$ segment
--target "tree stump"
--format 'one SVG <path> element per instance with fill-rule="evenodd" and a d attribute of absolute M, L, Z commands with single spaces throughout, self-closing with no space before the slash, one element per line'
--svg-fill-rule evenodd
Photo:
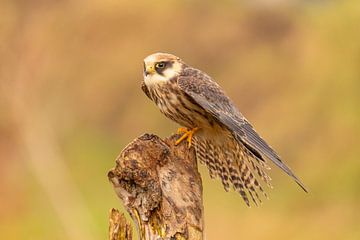
<path fill-rule="evenodd" d="M 174 135 L 164 140 L 152 134 L 144 134 L 126 146 L 116 160 L 116 166 L 108 172 L 108 177 L 112 184 L 117 195 L 123 202 L 126 209 L 135 223 L 141 240 L 170 239 L 189 239 L 194 240 L 203 239 L 203 231 L 204 227 L 203 220 L 202 186 L 201 178 L 198 170 L 194 150 L 188 147 L 186 141 L 175 147 L 175 141 L 180 136 Z M 118 224 L 117 226 L 123 225 L 122 236 L 128 234 L 126 224 Z M 111 223 L 110 225 L 110 237 L 112 236 Z M 110 217 L 110 222 L 114 222 L 111 217 L 112 213 Z M 121 217 L 115 217 L 117 220 Z"/>
<path fill-rule="evenodd" d="M 109 223 L 109 240 L 132 240 L 132 230 L 131 225 L 126 219 L 124 215 L 125 214 L 122 214 L 117 210 L 113 208 L 113 209 L 110 210 Z"/>

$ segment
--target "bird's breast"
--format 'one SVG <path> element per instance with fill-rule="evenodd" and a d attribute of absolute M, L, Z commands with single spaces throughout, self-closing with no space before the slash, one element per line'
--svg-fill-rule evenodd
<path fill-rule="evenodd" d="M 183 126 L 190 128 L 198 127 L 205 128 L 213 128 L 217 127 L 215 119 L 208 113 L 202 108 L 198 105 L 178 86 L 176 82 L 166 82 L 168 83 L 155 84 L 149 87 L 149 91 L 152 99 L 156 104 L 162 113 L 167 117 L 178 123 Z"/>

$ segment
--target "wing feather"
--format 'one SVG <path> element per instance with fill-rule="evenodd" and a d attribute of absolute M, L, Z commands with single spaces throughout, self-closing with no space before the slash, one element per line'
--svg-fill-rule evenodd
<path fill-rule="evenodd" d="M 246 148 L 254 154 L 254 157 L 260 161 L 264 161 L 263 156 L 269 159 L 291 177 L 295 180 L 298 185 L 307 193 L 307 189 L 300 180 L 280 158 L 276 152 L 258 135 L 250 123 L 245 119 L 232 102 L 226 95 L 217 83 L 216 83 L 208 76 L 199 70 L 191 68 L 188 68 L 184 69 L 183 73 L 178 79 L 178 85 L 193 101 L 199 105 L 213 116 L 227 128 L 238 142 L 243 144 Z"/>

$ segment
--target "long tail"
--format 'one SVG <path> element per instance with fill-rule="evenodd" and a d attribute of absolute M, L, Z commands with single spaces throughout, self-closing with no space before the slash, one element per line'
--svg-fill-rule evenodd
<path fill-rule="evenodd" d="M 221 180 L 225 190 L 228 192 L 231 186 L 240 194 L 247 205 L 250 206 L 249 196 L 256 206 L 257 205 L 262 202 L 258 192 L 260 192 L 267 198 L 268 196 L 260 184 L 255 175 L 256 174 L 267 185 L 272 188 L 270 183 L 271 179 L 265 171 L 270 169 L 265 162 L 258 160 L 246 147 L 239 144 L 236 140 L 229 137 L 225 142 L 223 141 L 210 140 L 199 135 L 198 135 L 193 138 L 193 145 L 195 148 L 196 156 L 199 162 L 207 166 L 211 178 L 219 177 Z"/>

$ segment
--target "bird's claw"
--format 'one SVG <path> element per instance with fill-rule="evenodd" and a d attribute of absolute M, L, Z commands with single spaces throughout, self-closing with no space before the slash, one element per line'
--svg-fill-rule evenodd
<path fill-rule="evenodd" d="M 182 141 L 186 139 L 188 143 L 188 148 L 190 148 L 192 143 L 192 138 L 194 134 L 199 128 L 198 127 L 192 128 L 194 129 L 189 130 L 186 128 L 182 127 L 177 130 L 178 135 L 179 134 L 183 134 L 175 143 L 175 145 L 177 145 L 181 143 Z"/>

